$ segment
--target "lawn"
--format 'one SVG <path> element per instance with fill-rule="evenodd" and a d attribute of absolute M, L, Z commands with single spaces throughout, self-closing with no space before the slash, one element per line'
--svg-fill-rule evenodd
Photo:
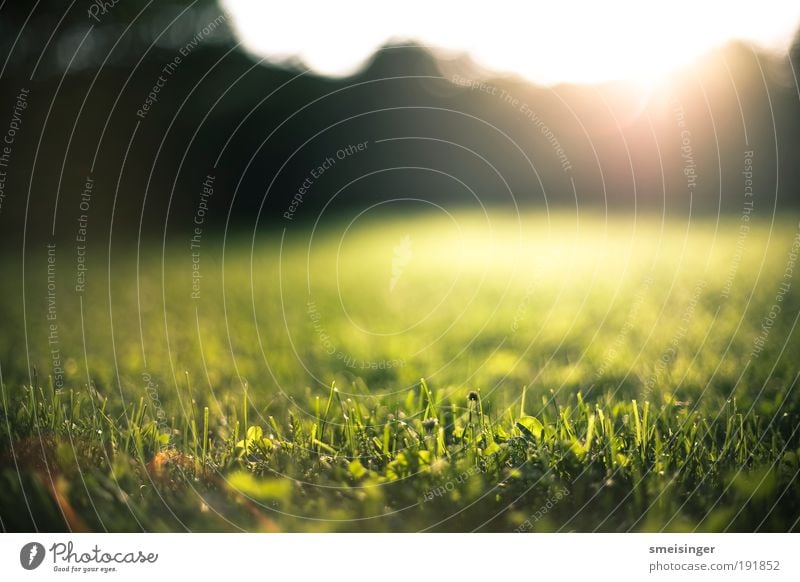
<path fill-rule="evenodd" d="M 85 286 L 76 291 L 76 250 L 66 244 L 54 250 L 49 285 L 47 247 L 31 246 L 23 272 L 19 260 L 5 257 L 0 288 L 2 403 L 0 410 L 0 519 L 5 530 L 220 531 L 794 531 L 800 530 L 800 399 L 797 394 L 800 298 L 795 261 L 800 242 L 797 218 L 671 218 L 583 213 L 391 214 L 377 210 L 317 228 L 289 221 L 223 237 L 170 240 L 167 244 L 93 240 L 85 256 Z"/>

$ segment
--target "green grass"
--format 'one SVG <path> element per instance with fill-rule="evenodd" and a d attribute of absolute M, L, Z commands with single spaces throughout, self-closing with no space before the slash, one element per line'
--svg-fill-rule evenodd
<path fill-rule="evenodd" d="M 113 251 L 110 273 L 104 244 L 91 247 L 87 292 L 79 297 L 73 290 L 71 249 L 58 250 L 57 343 L 65 371 L 63 388 L 55 389 L 46 315 L 46 256 L 32 252 L 26 263 L 27 351 L 19 281 L 2 282 L 4 332 L 0 338 L 3 394 L 0 422 L 0 516 L 5 529 L 88 529 L 92 530 L 439 531 L 796 531 L 800 508 L 797 372 L 798 285 L 787 268 L 797 220 L 755 221 L 742 241 L 737 218 L 675 220 L 529 215 L 492 217 L 459 216 L 457 222 L 424 215 L 398 219 L 375 217 L 313 233 L 296 226 L 249 239 L 203 240 L 200 253 L 200 298 L 192 300 L 191 255 L 186 243 L 161 248 L 143 247 L 137 268 L 135 247 Z M 781 309 L 765 333 L 763 323 L 776 303 Z"/>

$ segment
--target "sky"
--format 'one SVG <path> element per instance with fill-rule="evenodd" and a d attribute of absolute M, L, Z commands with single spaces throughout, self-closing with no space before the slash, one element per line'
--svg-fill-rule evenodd
<path fill-rule="evenodd" d="M 478 65 L 499 73 L 512 73 L 542 84 L 565 82 L 589 83 L 610 80 L 654 80 L 689 64 L 697 57 L 736 38 L 759 47 L 786 51 L 800 23 L 800 0 L 725 0 L 672 0 L 536 1 L 406 0 L 399 2 L 347 0 L 331 2 L 240 0 L 222 0 L 247 51 L 274 62 L 299 61 L 319 74 L 340 77 L 356 73 L 379 47 L 388 42 L 414 42 L 435 48 L 445 57 L 468 53 Z"/>

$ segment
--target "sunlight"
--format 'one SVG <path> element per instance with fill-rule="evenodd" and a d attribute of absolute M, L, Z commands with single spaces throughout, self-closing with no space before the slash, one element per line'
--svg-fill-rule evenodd
<path fill-rule="evenodd" d="M 324 75 L 345 76 L 357 72 L 368 60 L 374 51 L 385 43 L 411 41 L 443 50 L 452 56 L 466 51 L 480 65 L 499 72 L 515 73 L 538 83 L 595 82 L 610 80 L 653 81 L 689 63 L 698 56 L 735 38 L 774 50 L 786 51 L 800 17 L 800 2 L 783 0 L 762 3 L 756 12 L 746 0 L 696 2 L 676 0 L 659 4 L 622 0 L 594 3 L 567 0 L 563 2 L 521 5 L 507 0 L 485 3 L 409 0 L 400 11 L 376 2 L 347 1 L 310 6 L 303 2 L 260 3 L 249 0 L 222 0 L 246 49 L 273 62 L 297 61 Z"/>

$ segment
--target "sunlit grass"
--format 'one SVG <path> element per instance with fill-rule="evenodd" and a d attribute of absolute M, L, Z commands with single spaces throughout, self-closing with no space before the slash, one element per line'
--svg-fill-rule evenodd
<path fill-rule="evenodd" d="M 737 247 L 738 219 L 678 219 L 553 215 L 499 216 L 365 217 L 347 229 L 263 228 L 255 239 L 204 240 L 200 299 L 191 299 L 191 260 L 186 245 L 170 244 L 162 266 L 160 249 L 144 247 L 138 269 L 134 255 L 114 255 L 109 278 L 103 248 L 92 249 L 88 291 L 80 304 L 64 268 L 58 298 L 59 339 L 67 371 L 65 390 L 50 388 L 47 331 L 40 293 L 44 272 L 28 269 L 28 346 L 37 377 L 28 374 L 19 310 L 12 309 L 19 288 L 5 280 L 4 317 L 13 323 L 0 340 L 4 389 L 2 459 L 9 493 L 0 502 L 2 519 L 19 494 L 12 457 L 21 459 L 25 486 L 42 489 L 42 519 L 63 523 L 53 498 L 88 511 L 90 494 L 102 509 L 82 525 L 95 530 L 103 517 L 120 529 L 181 529 L 179 519 L 198 529 L 349 529 L 640 530 L 790 529 L 797 517 L 798 400 L 795 391 L 798 297 L 794 287 L 780 298 L 781 309 L 759 354 L 753 348 L 782 283 L 797 224 L 791 219 L 753 223 L 743 246 Z M 43 449 L 64 477 L 51 481 L 39 469 Z M 563 490 L 555 507 L 531 524 L 529 517 Z M 78 465 L 92 485 L 76 486 Z M 164 514 L 161 494 L 175 515 Z M 146 373 L 156 387 L 147 391 Z"/>

